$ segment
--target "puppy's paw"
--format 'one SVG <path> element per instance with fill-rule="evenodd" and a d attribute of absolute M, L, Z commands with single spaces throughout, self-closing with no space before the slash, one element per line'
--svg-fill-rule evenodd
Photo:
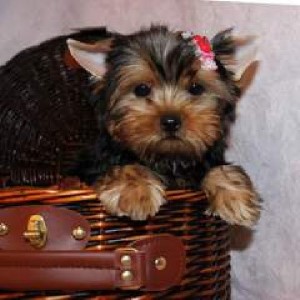
<path fill-rule="evenodd" d="M 230 224 L 234 224 L 246 226 L 252 226 L 258 221 L 260 214 L 260 202 L 259 197 L 255 190 L 249 177 L 243 170 L 241 167 L 228 165 L 218 167 L 214 168 L 205 176 L 202 185 L 203 190 L 207 193 L 210 202 L 210 206 L 207 211 L 208 214 L 217 215 Z"/>
<path fill-rule="evenodd" d="M 145 167 L 138 165 L 127 165 L 122 167 L 118 166 L 114 167 L 105 177 L 100 179 L 96 186 L 97 197 L 99 198 L 108 212 L 114 215 L 123 216 L 127 216 L 134 220 L 145 220 L 150 216 L 154 216 L 159 210 L 160 206 L 166 202 L 164 195 L 164 187 L 161 181 L 149 170 Z"/>

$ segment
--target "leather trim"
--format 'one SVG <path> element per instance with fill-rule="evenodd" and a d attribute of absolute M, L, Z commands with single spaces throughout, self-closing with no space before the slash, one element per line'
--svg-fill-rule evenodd
<path fill-rule="evenodd" d="M 184 247 L 180 239 L 171 235 L 164 234 L 143 238 L 130 245 L 129 248 L 122 248 L 109 252 L 87 251 L 0 251 L 0 289 L 18 291 L 41 290 L 62 290 L 67 291 L 113 289 L 141 289 L 147 291 L 158 291 L 167 289 L 180 283 L 180 281 L 185 271 L 185 254 Z M 165 269 L 161 270 L 157 270 L 154 262 L 159 257 L 164 257 L 167 263 Z M 130 256 L 131 260 L 130 266 L 123 264 L 121 258 L 125 255 Z M 127 280 L 121 279 L 124 271 L 129 271 L 133 275 Z"/>
<path fill-rule="evenodd" d="M 175 285 L 179 284 L 186 269 L 186 255 L 184 246 L 180 239 L 167 234 L 157 236 L 154 238 L 141 239 L 133 243 L 131 246 L 145 253 L 145 259 L 148 263 L 145 269 L 145 282 L 147 283 L 142 290 L 151 291 L 153 290 L 158 291 L 167 289 Z M 158 270 L 155 266 L 155 260 L 162 257 L 166 260 L 166 267 L 162 270 Z"/>
<path fill-rule="evenodd" d="M 63 208 L 56 207 L 48 205 L 35 205 L 31 206 L 22 206 L 1 208 L 0 213 L 0 223 L 4 223 L 8 228 L 8 232 L 6 235 L 0 236 L 0 250 L 19 251 L 31 251 L 36 249 L 24 238 L 23 234 L 27 229 L 27 225 L 30 217 L 37 214 L 42 216 L 44 219 L 48 230 L 46 245 L 39 250 L 45 251 L 66 250 L 80 250 L 85 248 L 90 236 L 90 227 L 88 222 L 77 212 Z M 75 239 L 72 234 L 73 230 L 79 226 L 84 229 L 86 233 L 86 236 L 80 240 Z"/>

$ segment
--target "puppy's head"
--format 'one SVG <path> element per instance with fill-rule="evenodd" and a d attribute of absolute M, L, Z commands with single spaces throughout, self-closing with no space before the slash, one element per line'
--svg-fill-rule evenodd
<path fill-rule="evenodd" d="M 117 141 L 143 158 L 149 159 L 159 156 L 180 156 L 188 158 L 201 158 L 205 152 L 219 140 L 226 136 L 230 122 L 234 120 L 234 108 L 240 93 L 239 85 L 249 76 L 249 63 L 244 64 L 244 71 L 239 70 L 235 57 L 237 48 L 248 43 L 250 39 L 236 39 L 231 36 L 231 31 L 227 30 L 217 35 L 212 41 L 213 63 L 215 67 L 207 68 L 199 55 L 191 38 L 184 38 L 181 33 L 169 31 L 166 27 L 154 26 L 147 30 L 143 30 L 131 35 L 118 35 L 91 45 L 84 44 L 73 40 L 68 41 L 70 51 L 74 58 L 88 71 L 99 78 L 101 89 L 105 94 L 105 124 L 113 139 Z M 238 81 L 233 77 L 237 75 Z"/>

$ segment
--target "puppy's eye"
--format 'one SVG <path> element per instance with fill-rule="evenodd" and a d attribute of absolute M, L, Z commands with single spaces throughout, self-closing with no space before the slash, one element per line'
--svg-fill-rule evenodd
<path fill-rule="evenodd" d="M 204 91 L 204 87 L 201 85 L 197 83 L 192 83 L 188 89 L 188 92 L 193 95 L 201 95 Z"/>
<path fill-rule="evenodd" d="M 151 87 L 149 85 L 145 84 L 140 84 L 135 87 L 134 92 L 137 97 L 144 97 L 148 96 L 151 92 Z"/>

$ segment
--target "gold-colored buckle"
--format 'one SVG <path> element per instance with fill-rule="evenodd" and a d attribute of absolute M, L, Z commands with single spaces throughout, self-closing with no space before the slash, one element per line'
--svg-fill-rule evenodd
<path fill-rule="evenodd" d="M 30 244 L 32 246 L 35 248 L 39 249 L 45 246 L 47 240 L 47 236 L 48 232 L 44 218 L 40 215 L 32 215 L 29 219 L 27 226 L 27 230 L 25 231 L 23 235 L 24 237 Z"/>

